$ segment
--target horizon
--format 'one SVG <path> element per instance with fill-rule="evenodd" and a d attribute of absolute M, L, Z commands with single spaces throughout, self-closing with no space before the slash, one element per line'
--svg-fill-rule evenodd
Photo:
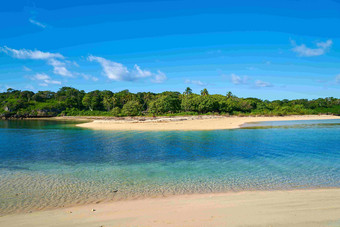
<path fill-rule="evenodd" d="M 88 92 L 95 90 L 109 90 L 115 92 L 127 89 L 132 93 L 143 92 L 183 91 L 188 86 L 197 94 L 206 87 L 211 94 L 225 94 L 229 91 L 239 97 L 251 97 L 270 100 L 295 99 L 313 99 L 329 97 L 340 98 L 340 31 L 336 28 L 340 22 L 340 0 L 314 1 L 297 1 L 285 0 L 280 2 L 244 0 L 237 2 L 211 0 L 208 5 L 202 1 L 183 0 L 153 1 L 144 0 L 138 1 L 115 1 L 101 0 L 48 2 L 41 0 L 27 2 L 23 1 L 13 3 L 5 2 L 0 10 L 0 19 L 7 22 L 0 25 L 0 93 L 8 89 L 40 91 L 47 90 L 56 92 L 60 87 L 71 87 Z"/>

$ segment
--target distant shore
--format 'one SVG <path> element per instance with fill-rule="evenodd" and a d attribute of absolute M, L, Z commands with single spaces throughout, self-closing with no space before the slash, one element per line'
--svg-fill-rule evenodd
<path fill-rule="evenodd" d="M 5 216 L 0 218 L 0 225 L 8 227 L 24 227 L 53 226 L 57 227 L 62 226 L 80 226 L 84 227 L 97 226 L 186 226 L 338 226 L 340 223 L 340 189 L 316 189 L 312 190 L 274 191 L 254 191 L 234 193 L 208 194 L 184 195 L 165 198 L 155 198 L 140 200 L 112 202 L 65 208 L 53 210 L 36 212 L 24 214 L 17 214 Z"/>
<path fill-rule="evenodd" d="M 264 116 L 256 117 L 242 117 L 232 116 L 228 117 L 224 116 L 214 116 L 205 115 L 201 116 L 194 116 L 172 117 L 162 117 L 154 118 L 140 117 L 120 119 L 118 118 L 107 118 L 71 117 L 61 118 L 63 119 L 86 120 L 92 120 L 92 122 L 77 124 L 77 126 L 96 130 L 130 130 L 153 131 L 190 130 L 196 131 L 201 130 L 218 130 L 239 128 L 246 123 L 272 121 L 283 121 L 306 120 L 340 119 L 340 116 L 326 115 L 299 115 L 285 116 L 263 117 Z"/>

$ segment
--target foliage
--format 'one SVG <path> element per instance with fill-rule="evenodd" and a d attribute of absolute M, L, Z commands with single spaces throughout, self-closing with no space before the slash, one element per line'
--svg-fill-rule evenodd
<path fill-rule="evenodd" d="M 121 114 L 125 116 L 135 116 L 140 115 L 142 108 L 141 104 L 137 101 L 132 101 L 134 100 L 130 101 L 129 101 L 125 104 L 124 105 L 121 111 Z"/>
<path fill-rule="evenodd" d="M 107 90 L 101 91 L 97 90 L 86 93 L 85 91 L 80 90 L 70 87 L 63 87 L 56 92 L 48 91 L 39 91 L 35 93 L 31 91 L 22 91 L 9 88 L 6 92 L 0 93 L 0 117 L 44 117 L 61 115 L 76 116 L 132 116 L 143 115 L 147 116 L 158 115 L 176 116 L 181 115 L 212 114 L 251 115 L 266 115 L 270 116 L 275 115 L 312 114 L 333 114 L 340 115 L 340 99 L 331 97 L 311 100 L 304 99 L 288 100 L 275 100 L 271 101 L 254 98 L 240 98 L 229 92 L 225 95 L 213 94 L 209 94 L 208 89 L 203 89 L 200 94 L 195 94 L 188 86 L 183 93 L 167 91 L 158 94 L 149 92 L 140 92 L 135 94 L 125 90 L 116 93 Z"/>

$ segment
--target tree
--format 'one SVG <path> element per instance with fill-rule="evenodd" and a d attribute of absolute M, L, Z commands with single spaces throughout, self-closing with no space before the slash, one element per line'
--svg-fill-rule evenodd
<path fill-rule="evenodd" d="M 111 114 L 114 116 L 118 117 L 120 115 L 121 111 L 122 110 L 118 107 L 114 107 L 111 111 Z"/>
<path fill-rule="evenodd" d="M 187 95 L 191 95 L 192 93 L 192 89 L 189 87 L 187 87 L 184 92 L 183 94 Z"/>
<path fill-rule="evenodd" d="M 227 93 L 226 98 L 229 99 L 233 97 L 233 95 L 231 91 L 230 91 L 228 92 Z"/>
<path fill-rule="evenodd" d="M 39 91 L 31 97 L 35 101 L 40 102 L 44 102 L 48 100 L 50 100 L 54 98 L 55 98 L 55 93 L 50 91 Z"/>
<path fill-rule="evenodd" d="M 197 97 L 199 99 L 198 110 L 199 112 L 204 113 L 217 111 L 219 106 L 217 101 L 211 96 L 205 95 Z"/>
<path fill-rule="evenodd" d="M 96 110 L 100 110 L 101 108 L 101 100 L 100 91 L 97 90 L 86 94 L 82 100 L 82 104 L 88 108 L 90 109 L 90 111 Z"/>
<path fill-rule="evenodd" d="M 209 95 L 208 91 L 205 87 L 202 91 L 201 89 L 201 95 L 204 96 L 205 96 Z"/>
<path fill-rule="evenodd" d="M 128 101 L 123 107 L 121 112 L 122 112 L 123 115 L 128 116 L 135 116 L 140 115 L 142 107 L 140 103 L 137 101 L 135 101 L 131 100 L 133 101 Z"/>
<path fill-rule="evenodd" d="M 169 95 L 163 95 L 161 96 L 157 99 L 150 103 L 149 111 L 152 113 L 156 114 L 163 113 L 171 112 L 174 113 L 180 110 L 180 108 L 181 102 L 176 94 L 171 94 Z"/>
<path fill-rule="evenodd" d="M 30 91 L 22 91 L 20 95 L 21 98 L 27 100 L 25 101 L 30 102 L 32 97 L 34 96 L 34 92 Z"/>
<path fill-rule="evenodd" d="M 84 90 L 80 91 L 77 89 L 70 87 L 63 87 L 62 86 L 56 94 L 57 101 L 64 102 L 65 107 L 70 108 L 77 108 L 81 109 L 83 107 L 82 102 L 82 101 L 85 94 Z"/>

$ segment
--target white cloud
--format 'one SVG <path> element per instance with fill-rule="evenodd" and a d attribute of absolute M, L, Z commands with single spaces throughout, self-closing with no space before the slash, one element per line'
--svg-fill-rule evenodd
<path fill-rule="evenodd" d="M 113 80 L 120 81 L 128 80 L 126 81 L 132 80 L 131 75 L 127 68 L 123 65 L 119 63 L 111 61 L 101 57 L 93 56 L 92 55 L 88 57 L 89 62 L 90 61 L 95 61 L 99 63 L 102 66 L 105 77 L 106 75 L 109 79 Z"/>
<path fill-rule="evenodd" d="M 165 74 L 165 73 L 162 72 L 158 70 L 157 73 L 158 74 L 155 74 L 153 79 L 151 79 L 151 82 L 156 83 L 162 83 L 167 80 L 167 78 Z"/>
<path fill-rule="evenodd" d="M 37 80 L 43 82 L 38 85 L 43 86 L 48 86 L 49 84 L 60 85 L 61 85 L 61 82 L 56 80 L 52 80 L 47 74 L 43 73 L 37 73 L 34 77 L 30 78 L 33 80 Z"/>
<path fill-rule="evenodd" d="M 338 75 L 337 75 L 335 79 L 336 83 L 340 83 L 340 74 Z"/>
<path fill-rule="evenodd" d="M 31 85 L 29 84 L 25 86 L 25 89 L 32 90 L 36 89 Z"/>
<path fill-rule="evenodd" d="M 262 81 L 261 80 L 257 80 L 256 82 L 255 80 L 255 86 L 258 87 L 273 87 L 273 85 L 271 83 Z"/>
<path fill-rule="evenodd" d="M 199 80 L 186 80 L 185 83 L 187 84 L 191 84 L 201 86 L 205 86 L 208 84 L 206 83 L 205 83 Z"/>
<path fill-rule="evenodd" d="M 153 73 L 147 70 L 142 70 L 139 65 L 134 65 L 134 67 L 131 71 L 127 67 L 120 63 L 111 61 L 101 57 L 95 56 L 90 55 L 88 58 L 89 61 L 93 61 L 97 62 L 101 65 L 103 70 L 103 74 L 109 78 L 109 79 L 117 81 L 132 81 L 143 78 L 148 78 L 148 77 L 152 78 L 151 81 L 155 83 L 160 83 L 165 81 L 167 76 L 163 73 L 159 71 L 157 73 Z"/>
<path fill-rule="evenodd" d="M 31 18 L 30 17 L 29 22 L 37 26 L 42 28 L 46 28 L 46 25 Z"/>
<path fill-rule="evenodd" d="M 25 66 L 23 66 L 23 70 L 27 72 L 32 71 L 31 69 Z"/>
<path fill-rule="evenodd" d="M 151 72 L 146 70 L 143 70 L 136 64 L 135 63 L 134 68 L 133 74 L 134 74 L 136 78 L 144 78 L 152 76 L 152 73 Z"/>
<path fill-rule="evenodd" d="M 3 52 L 15 58 L 22 59 L 28 59 L 41 60 L 45 60 L 49 59 L 54 58 L 64 59 L 64 56 L 58 53 L 43 52 L 38 50 L 32 50 L 22 49 L 18 49 L 18 50 L 10 48 L 6 46 L 2 47 L 0 47 L 0 52 Z"/>
<path fill-rule="evenodd" d="M 60 61 L 53 58 L 48 60 L 48 64 L 52 66 L 53 68 L 53 70 L 54 74 L 59 75 L 66 77 L 72 77 L 72 73 L 64 66 L 66 65 L 65 63 Z"/>
<path fill-rule="evenodd" d="M 231 81 L 233 84 L 238 85 L 247 84 L 248 82 L 248 78 L 247 76 L 243 76 L 243 77 L 237 75 L 233 73 L 232 75 L 231 73 Z"/>
<path fill-rule="evenodd" d="M 309 48 L 304 44 L 298 45 L 294 42 L 296 41 L 292 41 L 292 45 L 295 47 L 292 50 L 298 54 L 300 56 L 308 57 L 319 56 L 325 54 L 329 49 L 332 46 L 333 42 L 332 40 L 328 40 L 325 42 L 317 42 L 316 44 L 317 48 Z"/>
<path fill-rule="evenodd" d="M 85 79 L 86 80 L 91 80 L 95 82 L 99 80 L 98 78 L 91 75 L 86 74 L 82 73 L 77 73 L 77 75 L 79 75 Z"/>
<path fill-rule="evenodd" d="M 13 49 L 6 46 L 3 47 L 0 47 L 0 52 L 3 52 L 15 58 L 22 59 L 42 60 L 46 60 L 47 64 L 53 67 L 53 73 L 57 75 L 60 75 L 66 77 L 71 77 L 73 76 L 71 72 L 66 68 L 66 63 L 64 62 L 70 62 L 65 60 L 61 61 L 60 59 L 64 59 L 65 57 L 59 53 L 42 52 L 42 51 L 37 50 L 17 49 Z M 24 70 L 26 71 L 30 71 L 30 69 L 25 66 L 24 65 Z M 70 64 L 74 64 L 71 61 Z"/>
<path fill-rule="evenodd" d="M 35 79 L 40 80 L 46 80 L 51 78 L 47 75 L 48 74 L 43 73 L 37 73 L 34 77 Z"/>

